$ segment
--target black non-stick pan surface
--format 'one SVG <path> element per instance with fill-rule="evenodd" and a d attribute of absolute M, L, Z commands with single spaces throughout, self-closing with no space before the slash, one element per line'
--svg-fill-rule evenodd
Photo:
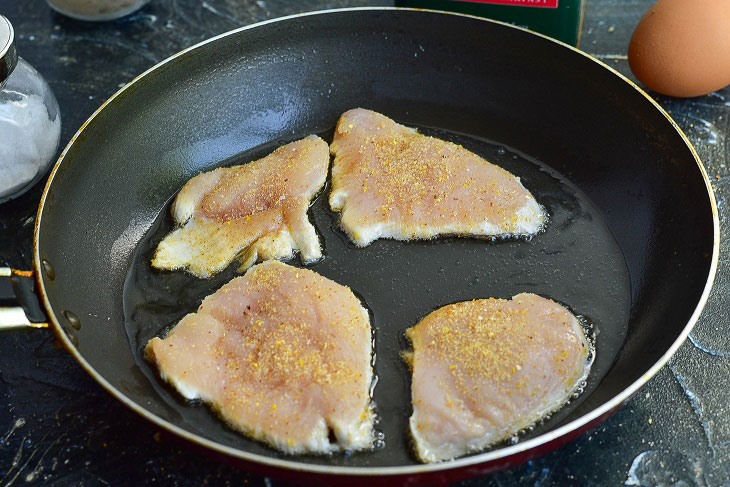
<path fill-rule="evenodd" d="M 38 214 L 35 263 L 46 307 L 63 340 L 90 373 L 122 401 L 152 421 L 186 439 L 252 467 L 287 475 L 339 475 L 345 482 L 373 474 L 410 482 L 456 478 L 516 463 L 567 441 L 609 414 L 654 374 L 687 336 L 707 296 L 717 262 L 718 240 L 717 212 L 707 178 L 693 149 L 670 118 L 641 91 L 604 65 L 567 46 L 517 28 L 467 16 L 413 10 L 355 9 L 296 16 L 234 31 L 187 50 L 153 68 L 109 100 L 75 136 L 53 172 Z M 184 402 L 143 359 L 141 350 L 148 339 L 162 333 L 237 273 L 235 265 L 206 281 L 182 272 L 159 272 L 148 265 L 156 244 L 172 227 L 168 205 L 178 189 L 198 171 L 255 160 L 280 145 L 314 133 L 329 141 L 340 113 L 355 107 L 374 109 L 430 135 L 456 142 L 519 176 L 551 216 L 545 231 L 529 240 L 442 239 L 419 242 L 377 241 L 365 249 L 356 249 L 338 227 L 338 217 L 327 208 L 327 186 L 309 210 L 325 250 L 325 259 L 309 268 L 352 288 L 371 312 L 376 348 L 374 396 L 382 439 L 371 453 L 289 457 L 231 431 L 205 405 Z M 508 297 L 527 291 L 554 299 L 581 316 L 597 350 L 584 392 L 543 423 L 483 453 L 436 465 L 420 466 L 411 452 L 407 427 L 410 405 L 409 373 L 399 354 L 408 347 L 402 332 L 428 313 L 445 304 L 481 297 Z"/>

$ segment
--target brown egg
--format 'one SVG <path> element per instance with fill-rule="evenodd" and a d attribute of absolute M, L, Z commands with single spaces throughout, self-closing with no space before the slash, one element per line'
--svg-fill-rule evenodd
<path fill-rule="evenodd" d="M 641 19 L 632 36 L 628 52 L 629 64 L 636 77 L 649 88 L 663 94 L 680 97 L 700 96 L 722 88 L 730 84 L 730 0 L 658 0 Z"/>

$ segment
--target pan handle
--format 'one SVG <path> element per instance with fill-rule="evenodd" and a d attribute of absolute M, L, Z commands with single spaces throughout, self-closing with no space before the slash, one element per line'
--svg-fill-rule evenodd
<path fill-rule="evenodd" d="M 48 324 L 46 315 L 41 306 L 35 291 L 35 284 L 32 271 L 20 271 L 0 266 L 0 330 L 19 328 L 48 328 Z"/>

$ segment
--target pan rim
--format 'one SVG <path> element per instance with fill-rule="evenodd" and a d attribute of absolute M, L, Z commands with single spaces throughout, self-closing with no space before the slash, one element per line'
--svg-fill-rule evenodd
<path fill-rule="evenodd" d="M 642 387 L 665 365 L 687 338 L 700 316 L 709 296 L 718 267 L 720 238 L 719 214 L 713 190 L 705 168 L 692 144 L 673 118 L 647 93 L 634 82 L 604 62 L 573 46 L 525 28 L 494 20 L 466 14 L 428 9 L 393 7 L 351 7 L 307 12 L 262 21 L 219 34 L 182 50 L 147 69 L 112 95 L 84 122 L 65 147 L 54 165 L 42 194 L 35 222 L 33 246 L 33 267 L 39 294 L 54 330 L 60 341 L 77 361 L 99 384 L 124 405 L 154 424 L 190 442 L 227 456 L 265 466 L 315 474 L 367 476 L 391 476 L 432 473 L 457 469 L 487 463 L 519 454 L 553 442 L 574 432 L 579 432 L 591 423 L 599 421 L 625 402 Z M 713 221 L 713 247 L 709 273 L 702 293 L 687 323 L 677 338 L 663 355 L 638 379 L 608 401 L 592 411 L 554 430 L 549 431 L 537 437 L 503 448 L 440 463 L 381 467 L 361 467 L 333 466 L 305 463 L 289 458 L 281 459 L 248 452 L 218 443 L 188 431 L 165 420 L 141 406 L 112 385 L 86 361 L 62 328 L 46 293 L 42 271 L 39 244 L 41 222 L 46 199 L 58 169 L 69 151 L 83 131 L 104 108 L 134 84 L 149 74 L 186 53 L 222 38 L 250 29 L 302 17 L 342 13 L 355 11 L 409 11 L 462 17 L 497 24 L 522 31 L 540 37 L 572 51 L 596 63 L 628 84 L 651 103 L 669 122 L 686 145 L 694 158 L 707 189 Z"/>

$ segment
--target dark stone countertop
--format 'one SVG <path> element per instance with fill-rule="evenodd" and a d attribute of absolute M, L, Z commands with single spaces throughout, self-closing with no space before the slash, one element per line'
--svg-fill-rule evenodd
<path fill-rule="evenodd" d="M 730 171 L 727 167 L 730 111 L 730 88 L 714 94 L 689 100 L 657 98 L 690 137 L 711 176 L 718 201 L 723 235 L 718 276 L 708 303 L 694 331 L 675 357 L 621 410 L 596 429 L 563 448 L 524 465 L 460 485 L 730 485 L 730 392 L 730 333 L 726 333 L 730 260 L 726 260 Z M 89 485 L 282 485 L 207 459 L 168 440 L 98 386 L 68 354 L 55 346 L 51 332 L 19 330 L 0 334 L 0 485 Z M 114 22 L 96 24 L 77 22 L 54 13 L 40 0 L 0 0 L 0 11 L 15 25 L 18 53 L 42 73 L 55 91 L 63 115 L 62 145 L 106 98 L 142 71 L 179 50 L 214 35 L 245 24 L 307 10 L 389 2 L 250 0 L 155 0 L 141 11 Z M 625 54 L 631 31 L 652 0 L 587 0 L 581 48 L 631 77 Z M 18 199 L 0 206 L 0 260 L 17 268 L 30 268 L 34 217 L 44 182 Z"/>

